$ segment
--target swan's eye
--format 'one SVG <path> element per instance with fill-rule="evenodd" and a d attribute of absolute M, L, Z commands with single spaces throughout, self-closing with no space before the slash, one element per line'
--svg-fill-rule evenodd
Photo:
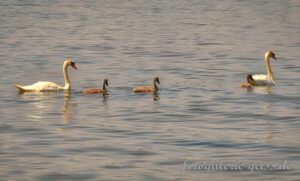
<path fill-rule="evenodd" d="M 71 62 L 72 67 L 75 63 L 73 62 Z"/>

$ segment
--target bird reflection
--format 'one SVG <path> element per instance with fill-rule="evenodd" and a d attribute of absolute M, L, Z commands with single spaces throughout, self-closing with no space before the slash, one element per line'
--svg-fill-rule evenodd
<path fill-rule="evenodd" d="M 270 120 L 268 119 L 266 119 L 266 130 L 265 139 L 264 137 L 265 142 L 270 143 L 272 142 L 274 135 L 273 129 L 274 130 L 273 126 L 274 126 Z M 272 103 L 266 102 L 262 111 L 263 111 L 262 114 L 265 115 L 269 115 L 275 103 Z"/>
<path fill-rule="evenodd" d="M 107 92 L 102 94 L 103 96 L 102 95 L 103 101 L 104 102 L 106 103 L 108 100 L 108 93 Z"/>
<path fill-rule="evenodd" d="M 64 101 L 62 109 L 63 117 L 63 122 L 65 123 L 69 123 L 71 119 L 70 106 L 70 91 L 68 90 L 67 89 L 64 93 Z"/>
<path fill-rule="evenodd" d="M 272 92 L 273 87 L 271 86 L 253 86 L 249 88 L 247 88 L 248 93 L 249 92 L 251 92 L 263 94 L 271 94 Z"/>
<path fill-rule="evenodd" d="M 43 120 L 45 112 L 46 111 L 49 109 L 49 102 L 48 104 L 43 101 L 41 101 L 48 97 L 44 94 L 40 92 L 39 93 L 35 93 L 27 92 L 29 93 L 22 92 L 24 93 L 19 93 L 19 94 L 22 98 L 24 102 L 28 103 L 29 106 L 28 106 L 23 109 L 27 109 L 25 108 L 30 107 L 30 113 L 26 114 L 26 117 L 30 118 L 32 120 Z"/>
<path fill-rule="evenodd" d="M 56 112 L 58 110 L 55 110 L 55 106 L 57 102 L 52 100 L 52 98 L 56 98 L 60 97 L 60 93 L 56 92 L 28 92 L 20 94 L 19 94 L 22 98 L 22 99 L 30 105 L 26 106 L 30 108 L 30 113 L 26 115 L 26 116 L 30 118 L 30 119 L 43 120 L 47 117 L 47 113 L 54 111 Z M 70 93 L 71 92 L 68 91 L 64 92 L 64 101 L 62 109 L 64 123 L 68 123 L 70 121 L 71 115 L 69 106 L 70 98 Z"/>
<path fill-rule="evenodd" d="M 160 99 L 159 94 L 156 90 L 153 94 L 153 100 L 155 101 L 159 101 Z"/>

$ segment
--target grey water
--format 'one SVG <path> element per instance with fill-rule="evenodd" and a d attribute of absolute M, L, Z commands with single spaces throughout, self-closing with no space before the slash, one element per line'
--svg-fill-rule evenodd
<path fill-rule="evenodd" d="M 173 1 L 143 0 L 121 1 L 114 0 L 64 1 L 60 0 L 52 1 L 41 0 L 35 1 L 10 0 L 0 2 L 0 176 L 1 180 L 297 180 L 300 176 L 300 150 L 299 146 L 300 120 L 300 0 L 274 0 L 258 1 L 230 0 L 226 1 L 208 0 Z M 40 81 L 51 81 L 63 85 L 62 63 L 66 57 L 73 57 L 79 70 L 68 69 L 72 87 L 71 93 L 33 93 L 19 94 L 12 84 L 28 85 Z M 224 162 L 250 164 L 267 164 L 288 163 L 288 170 L 271 170 L 258 169 L 251 172 L 247 170 L 217 170 L 209 172 L 204 169 L 187 169 L 185 162 L 198 162 L 217 163 Z M 276 54 L 277 60 L 271 62 L 277 85 L 270 87 L 256 87 L 252 89 L 239 89 L 239 84 L 245 81 L 248 73 L 265 73 L 264 52 L 271 50 Z M 132 93 L 132 87 L 151 84 L 154 76 L 159 76 L 160 82 L 158 95 Z M 109 80 L 109 95 L 81 95 L 81 89 L 92 87 L 100 87 L 104 78 Z"/>

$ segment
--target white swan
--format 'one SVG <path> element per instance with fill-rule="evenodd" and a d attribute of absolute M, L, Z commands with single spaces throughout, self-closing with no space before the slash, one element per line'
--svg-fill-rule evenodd
<path fill-rule="evenodd" d="M 25 86 L 23 86 L 15 84 L 15 86 L 19 91 L 20 93 L 25 92 L 40 92 L 55 91 L 66 90 L 70 90 L 71 86 L 67 70 L 68 66 L 72 66 L 75 69 L 77 69 L 77 67 L 75 63 L 69 58 L 68 58 L 64 61 L 63 68 L 63 73 L 64 77 L 65 85 L 64 87 L 58 85 L 52 82 L 44 81 L 40 81 L 31 85 Z"/>
<path fill-rule="evenodd" d="M 271 51 L 267 51 L 265 54 L 265 62 L 267 73 L 267 75 L 261 74 L 253 75 L 249 74 L 252 78 L 253 82 L 252 80 L 250 83 L 248 79 L 248 83 L 252 85 L 253 86 L 271 86 L 275 85 L 275 81 L 272 70 L 270 64 L 270 58 L 272 58 L 276 60 L 275 54 Z"/>

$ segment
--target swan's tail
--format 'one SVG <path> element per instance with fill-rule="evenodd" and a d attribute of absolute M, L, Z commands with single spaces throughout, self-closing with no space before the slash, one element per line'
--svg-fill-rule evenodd
<path fill-rule="evenodd" d="M 15 84 L 13 85 L 18 89 L 19 93 L 22 93 L 26 91 L 22 86 Z"/>

